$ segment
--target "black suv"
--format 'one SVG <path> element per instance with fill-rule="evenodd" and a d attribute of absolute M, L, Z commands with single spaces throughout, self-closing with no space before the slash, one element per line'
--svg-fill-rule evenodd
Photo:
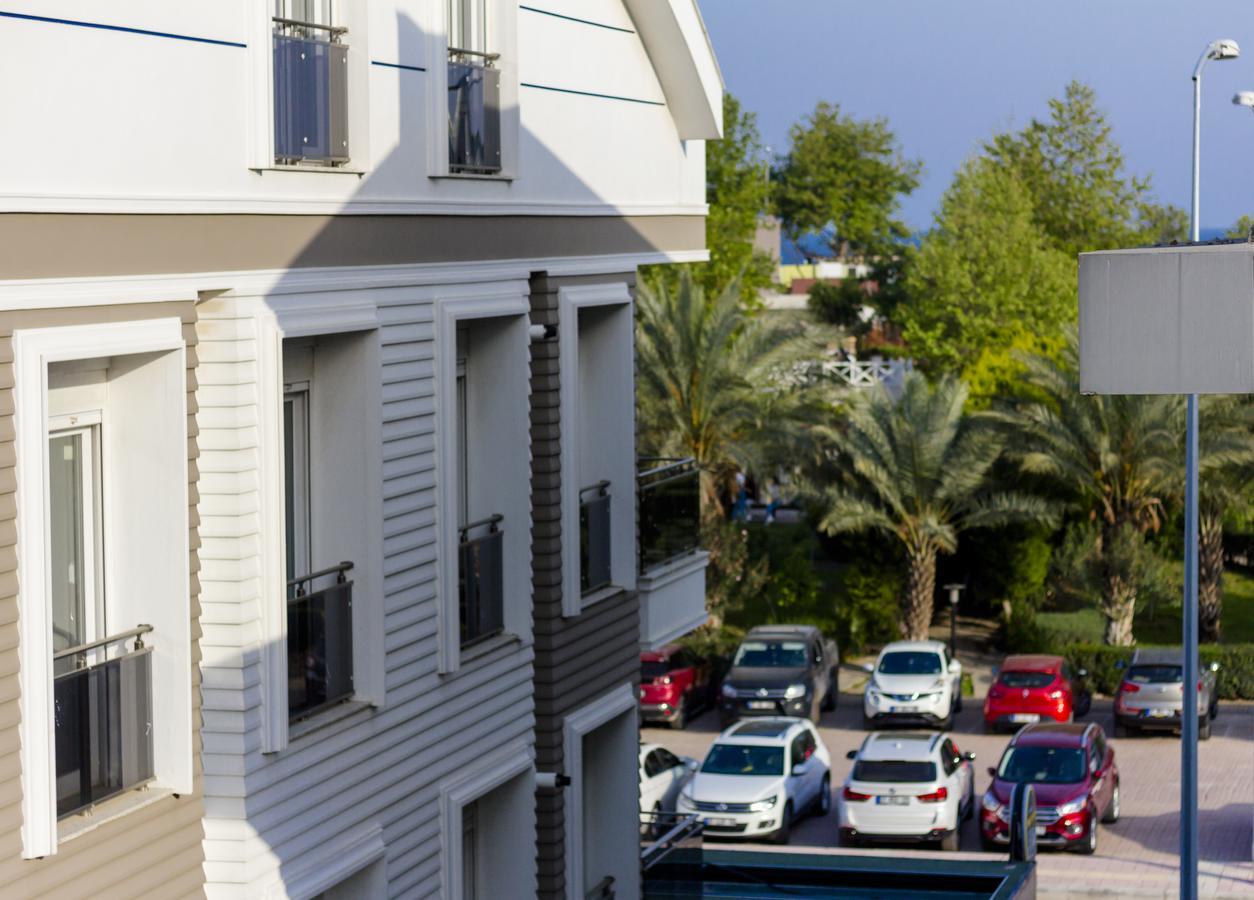
<path fill-rule="evenodd" d="M 830 710 L 836 707 L 838 689 L 838 654 L 835 642 L 825 638 L 816 627 L 802 625 L 757 626 L 748 633 L 737 650 L 720 692 L 720 718 L 723 728 L 744 716 L 802 716 L 818 722 L 820 710 Z"/>

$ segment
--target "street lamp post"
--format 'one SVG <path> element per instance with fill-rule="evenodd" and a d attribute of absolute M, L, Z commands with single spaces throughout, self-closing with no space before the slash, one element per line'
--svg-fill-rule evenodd
<path fill-rule="evenodd" d="M 1183 900 L 1198 900 L 1198 782 L 1197 745 L 1199 720 L 1196 711 L 1196 695 L 1190 688 L 1198 682 L 1198 612 L 1197 589 L 1198 541 L 1198 398 L 1196 393 L 1187 396 L 1186 449 L 1184 593 L 1182 628 L 1184 649 L 1184 702 L 1181 712 L 1181 828 L 1180 895 Z M 1207 61 L 1234 59 L 1239 56 L 1239 48 L 1235 40 L 1213 40 L 1199 58 L 1193 72 L 1193 116 L 1191 242 L 1200 241 L 1200 139 L 1201 75 Z"/>
<path fill-rule="evenodd" d="M 959 594 L 965 588 L 965 584 L 953 583 L 944 586 L 949 595 L 950 615 L 950 631 L 949 654 L 951 659 L 955 658 L 956 646 L 956 614 L 959 602 Z"/>

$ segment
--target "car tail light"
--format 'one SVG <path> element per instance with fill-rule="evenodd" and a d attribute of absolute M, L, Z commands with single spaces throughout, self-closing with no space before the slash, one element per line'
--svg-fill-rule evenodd
<path fill-rule="evenodd" d="M 1199 680 L 1198 685 L 1198 691 L 1200 694 L 1203 690 L 1203 682 Z"/>
<path fill-rule="evenodd" d="M 1064 697 L 1063 691 L 1059 690 L 1055 690 L 1048 693 L 1048 698 L 1052 700 L 1060 700 Z"/>
<path fill-rule="evenodd" d="M 1139 686 L 1133 683 L 1124 681 L 1120 687 L 1120 691 L 1126 693 L 1134 693 L 1140 690 Z"/>
<path fill-rule="evenodd" d="M 870 800 L 872 795 L 854 791 L 846 785 L 842 793 L 843 799 L 847 801 L 858 802 Z"/>
<path fill-rule="evenodd" d="M 948 796 L 947 788 L 942 786 L 937 791 L 930 793 L 918 795 L 917 799 L 921 802 L 933 803 L 945 801 Z"/>
<path fill-rule="evenodd" d="M 672 679 L 670 675 L 665 675 L 657 680 L 659 684 L 668 685 L 672 683 Z"/>

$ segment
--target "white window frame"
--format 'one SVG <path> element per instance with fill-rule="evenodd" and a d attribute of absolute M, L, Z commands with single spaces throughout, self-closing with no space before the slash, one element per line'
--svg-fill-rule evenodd
<path fill-rule="evenodd" d="M 18 330 L 13 334 L 15 422 L 17 452 L 18 570 L 25 574 L 19 595 L 20 758 L 22 774 L 22 858 L 31 859 L 55 854 L 58 845 L 54 750 L 52 628 L 45 540 L 47 517 L 48 367 L 54 362 L 161 352 L 177 353 L 180 373 L 187 371 L 182 323 L 177 317 L 136 321 Z M 176 709 L 162 709 L 162 732 L 172 737 L 158 763 L 158 786 L 180 794 L 193 791 L 192 745 L 194 730 L 192 712 L 189 536 L 186 517 L 180 530 L 181 559 L 172 562 L 182 580 L 170 628 L 163 628 L 159 639 L 187 654 L 186 701 Z M 178 423 L 186 447 L 186 387 L 174 400 L 180 413 Z M 187 457 L 184 451 L 178 461 L 179 489 L 187 506 Z"/>
<path fill-rule="evenodd" d="M 565 870 L 566 894 L 569 900 L 583 900 L 584 863 L 583 854 L 584 820 L 583 813 L 584 784 L 583 779 L 583 740 L 585 736 L 619 716 L 638 709 L 638 702 L 631 683 L 624 683 L 564 717 L 563 726 L 563 770 L 570 780 L 565 792 L 564 803 Z"/>
<path fill-rule="evenodd" d="M 100 434 L 101 416 L 98 410 L 91 413 L 69 416 L 50 416 L 48 423 L 48 440 L 75 434 L 81 435 L 84 504 L 88 504 L 82 523 L 82 540 L 84 548 L 84 625 L 85 643 L 105 637 L 105 601 L 102 571 L 104 552 L 101 501 Z M 88 653 L 89 660 L 103 659 L 103 647 Z M 50 545 L 50 517 L 46 524 L 45 546 Z"/>
<path fill-rule="evenodd" d="M 612 561 L 612 580 L 609 586 L 586 597 L 582 596 L 579 547 L 580 521 L 580 415 L 580 368 L 579 311 L 585 309 L 610 306 L 631 306 L 632 298 L 625 282 L 560 287 L 558 293 L 559 319 L 559 354 L 561 443 L 562 613 L 565 617 L 577 616 L 588 606 L 619 591 L 635 589 L 637 572 L 635 535 L 636 475 L 633 449 L 630 466 L 610 474 L 611 522 L 619 527 L 626 517 L 614 514 L 621 504 L 627 504 L 631 511 L 632 528 L 627 530 L 630 564 L 626 561 L 622 549 Z M 634 403 L 623 412 L 627 418 L 624 436 L 627 446 L 634 447 Z M 623 376 L 629 379 L 634 378 L 634 369 Z M 620 540 L 612 534 L 612 545 Z"/>
<path fill-rule="evenodd" d="M 534 749 L 527 739 L 517 738 L 474 763 L 462 774 L 449 780 L 440 795 L 440 833 L 444 859 L 441 866 L 444 897 L 465 898 L 463 882 L 463 809 L 509 781 L 525 773 L 534 773 Z M 530 891 L 523 881 L 523 873 L 519 872 L 518 897 L 535 893 L 535 873 L 532 869 Z M 529 846 L 534 850 L 534 832 L 530 837 Z"/>
<path fill-rule="evenodd" d="M 459 458 L 457 380 L 457 324 L 492 318 L 517 318 L 524 360 L 512 380 L 502 379 L 501 385 L 519 390 L 512 423 L 499 423 L 503 434 L 516 435 L 520 440 L 514 460 L 516 471 L 503 479 L 516 489 L 501 500 L 507 543 L 505 557 L 505 632 L 527 644 L 531 644 L 530 526 L 530 386 L 528 322 L 530 308 L 527 282 L 503 282 L 490 285 L 452 285 L 441 288 L 435 302 L 435 377 L 437 521 L 436 535 L 437 569 L 438 668 L 441 674 L 457 673 L 462 661 L 458 596 L 458 552 L 462 462 Z M 510 564 L 524 558 L 529 562 L 525 574 Z"/>

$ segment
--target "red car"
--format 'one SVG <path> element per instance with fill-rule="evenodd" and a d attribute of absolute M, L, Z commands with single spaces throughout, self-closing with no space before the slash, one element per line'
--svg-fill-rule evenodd
<path fill-rule="evenodd" d="M 1037 797 L 1037 846 L 1070 849 L 1089 855 L 1097 851 L 1098 823 L 1116 823 L 1120 814 L 1120 778 L 1114 752 L 1098 724 L 1051 724 L 1029 725 L 1012 738 L 998 766 L 989 770 L 994 780 L 983 797 L 980 821 L 982 845 L 991 850 L 1009 844 L 1009 802 L 1015 783 L 1032 783 Z"/>
<path fill-rule="evenodd" d="M 656 651 L 641 652 L 641 685 L 640 706 L 641 716 L 644 721 L 665 721 L 673 728 L 682 729 L 689 718 L 711 704 L 713 696 L 709 663 L 699 659 L 690 651 L 678 644 L 670 644 Z"/>
<path fill-rule="evenodd" d="M 984 705 L 984 722 L 986 730 L 993 731 L 1043 721 L 1069 722 L 1088 713 L 1092 699 L 1081 681 L 1088 673 L 1084 670 L 1072 671 L 1070 664 L 1061 656 L 1039 655 L 1008 656 L 1001 666 L 996 680 L 989 690 Z"/>

